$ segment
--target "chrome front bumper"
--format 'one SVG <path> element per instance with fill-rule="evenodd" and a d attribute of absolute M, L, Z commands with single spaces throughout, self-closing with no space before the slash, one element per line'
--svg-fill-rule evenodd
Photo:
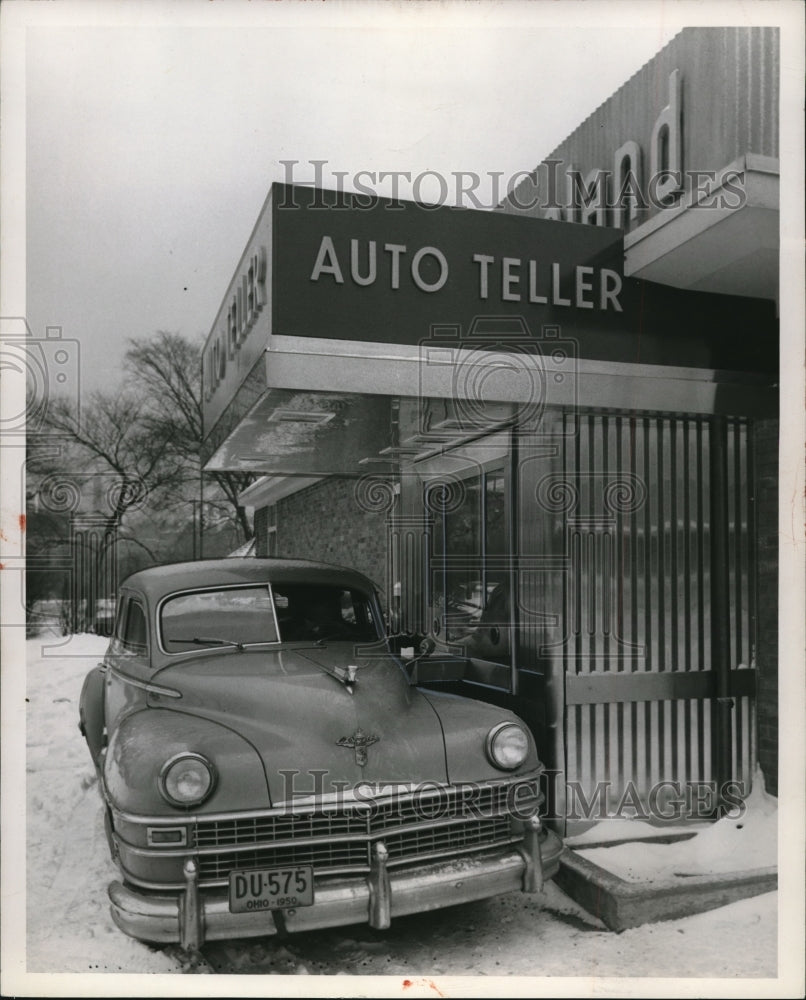
<path fill-rule="evenodd" d="M 116 881 L 109 886 L 112 919 L 124 932 L 138 939 L 160 943 L 177 942 L 190 951 L 201 947 L 205 941 L 277 934 L 279 924 L 290 933 L 367 922 L 378 929 L 388 928 L 391 918 L 477 900 L 516 890 L 539 892 L 545 879 L 555 876 L 563 844 L 551 830 L 539 835 L 537 826 L 528 830 L 522 844 L 412 867 L 388 869 L 383 850 L 374 850 L 372 868 L 369 875 L 315 879 L 315 901 L 312 906 L 294 909 L 230 913 L 227 890 L 198 890 L 194 861 L 189 858 L 185 866 L 186 889 L 181 893 L 162 896 L 137 891 Z M 272 913 L 283 915 L 276 923 Z"/>

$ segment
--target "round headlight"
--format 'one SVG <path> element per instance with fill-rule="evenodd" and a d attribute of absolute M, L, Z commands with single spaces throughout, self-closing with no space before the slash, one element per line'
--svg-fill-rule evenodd
<path fill-rule="evenodd" d="M 202 802 L 213 789 L 215 776 L 212 766 L 204 757 L 195 753 L 182 753 L 168 760 L 162 768 L 159 783 L 162 794 L 171 804 L 183 806 L 196 805 Z"/>
<path fill-rule="evenodd" d="M 506 722 L 498 725 L 491 729 L 486 738 L 486 750 L 489 760 L 497 767 L 504 770 L 511 770 L 520 766 L 527 758 L 529 751 L 529 739 L 527 734 L 520 725 Z"/>

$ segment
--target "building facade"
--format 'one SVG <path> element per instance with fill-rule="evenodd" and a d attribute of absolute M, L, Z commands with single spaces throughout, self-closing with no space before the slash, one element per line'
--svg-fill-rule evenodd
<path fill-rule="evenodd" d="M 308 556 L 356 566 L 381 587 L 391 634 L 402 648 L 426 638 L 465 661 L 463 672 L 434 670 L 432 685 L 515 706 L 535 732 L 543 758 L 556 773 L 552 805 L 561 828 L 596 794 L 610 813 L 628 800 L 662 817 L 717 808 L 730 782 L 749 788 L 757 758 L 773 791 L 777 751 L 775 608 L 777 505 L 777 35 L 766 29 L 686 29 L 583 123 L 494 213 L 452 209 L 274 184 L 204 347 L 205 468 L 260 473 L 241 501 L 255 507 L 259 554 Z"/>

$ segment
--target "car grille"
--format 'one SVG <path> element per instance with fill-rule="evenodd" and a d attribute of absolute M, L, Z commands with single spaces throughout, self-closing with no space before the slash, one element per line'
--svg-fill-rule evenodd
<path fill-rule="evenodd" d="M 425 855 L 462 852 L 466 850 L 504 842 L 513 839 L 508 816 L 495 819 L 422 830 L 414 829 L 384 838 L 391 859 L 402 859 Z"/>
<path fill-rule="evenodd" d="M 537 784 L 520 782 L 517 798 L 511 796 L 512 783 L 470 787 L 458 786 L 399 796 L 383 801 L 343 804 L 340 809 L 257 814 L 197 821 L 194 842 L 198 855 L 200 881 L 208 883 L 227 879 L 232 870 L 293 865 L 313 865 L 317 873 L 369 870 L 371 845 L 381 838 L 389 851 L 389 864 L 398 865 L 424 858 L 433 858 L 497 846 L 520 839 L 520 834 L 512 832 L 509 817 L 514 803 L 521 817 L 538 807 Z"/>

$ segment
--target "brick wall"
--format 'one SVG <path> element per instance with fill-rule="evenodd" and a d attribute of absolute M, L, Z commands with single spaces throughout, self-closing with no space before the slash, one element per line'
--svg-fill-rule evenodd
<path fill-rule="evenodd" d="M 757 721 L 759 762 L 763 772 L 767 790 L 777 796 L 779 735 L 778 730 L 778 420 L 764 420 L 756 422 L 754 427 L 755 483 L 758 568 L 758 609 L 756 661 L 758 672 Z"/>
<path fill-rule="evenodd" d="M 267 530 L 269 519 L 269 510 L 268 506 L 255 509 L 254 520 L 254 527 L 256 543 L 255 554 L 258 557 L 264 557 L 268 556 L 268 539 Z"/>
<path fill-rule="evenodd" d="M 367 575 L 381 588 L 386 588 L 386 562 L 387 540 L 386 514 L 367 511 L 356 502 L 354 480 L 331 477 L 279 501 L 276 510 L 278 556 L 315 559 L 352 567 Z M 266 541 L 267 508 L 255 512 L 255 528 L 257 536 L 257 555 L 267 553 Z"/>

